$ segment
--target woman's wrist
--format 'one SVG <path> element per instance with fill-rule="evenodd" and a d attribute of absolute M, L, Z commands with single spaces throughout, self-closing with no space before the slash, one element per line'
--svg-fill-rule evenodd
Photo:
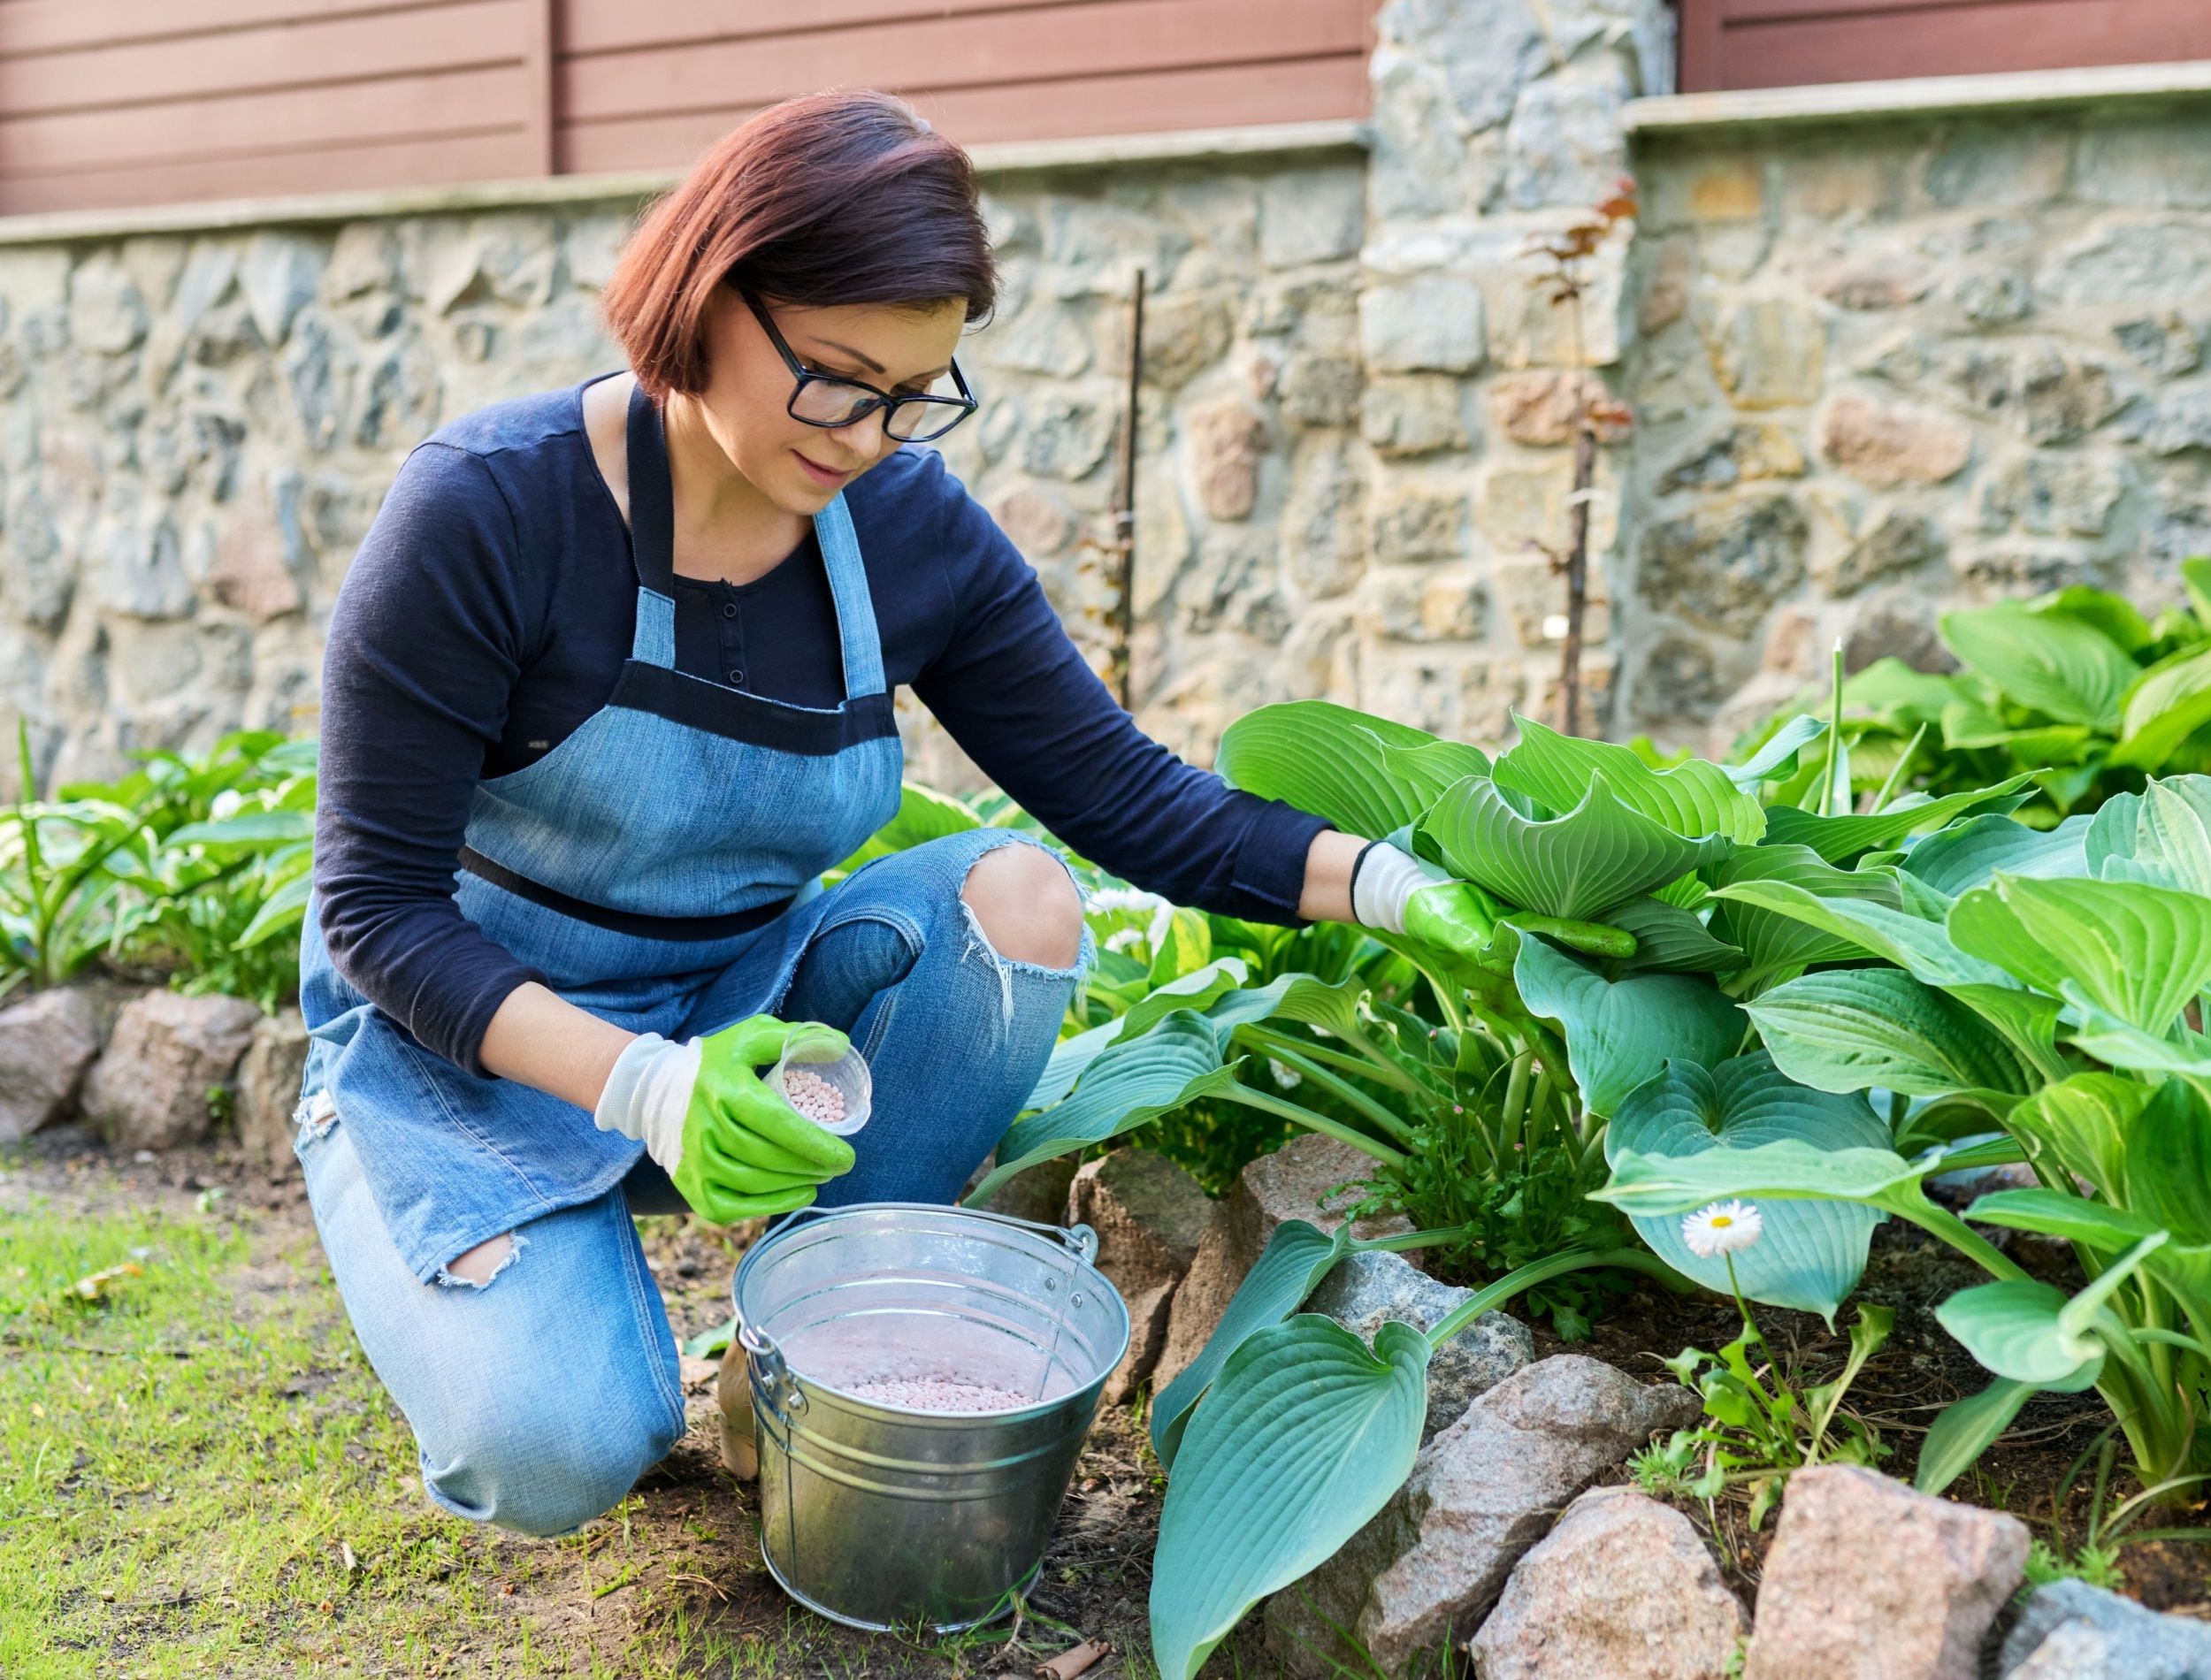
<path fill-rule="evenodd" d="M 1354 921 L 1351 892 L 1353 872 L 1367 842 L 1358 836 L 1328 829 L 1315 836 L 1307 851 L 1304 878 L 1298 905 L 1298 914 L 1306 920 Z"/>
<path fill-rule="evenodd" d="M 557 1096 L 594 1112 L 616 1060 L 639 1035 L 575 1005 L 539 982 L 529 981 L 515 989 L 501 1003 L 486 1028 L 478 1055 L 487 1071 Z"/>

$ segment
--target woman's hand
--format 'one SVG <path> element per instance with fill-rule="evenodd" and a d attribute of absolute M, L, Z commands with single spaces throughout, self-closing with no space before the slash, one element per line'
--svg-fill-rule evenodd
<path fill-rule="evenodd" d="M 801 1116 L 763 1084 L 754 1069 L 779 1058 L 794 1028 L 769 1016 L 756 1016 L 702 1038 L 676 1043 L 652 1033 L 636 1037 L 616 1061 L 594 1111 L 597 1126 L 640 1140 L 692 1209 L 715 1225 L 794 1210 L 814 1202 L 817 1186 L 850 1170 L 856 1157 L 847 1142 Z M 842 1052 L 844 1036 L 809 1026 Z"/>

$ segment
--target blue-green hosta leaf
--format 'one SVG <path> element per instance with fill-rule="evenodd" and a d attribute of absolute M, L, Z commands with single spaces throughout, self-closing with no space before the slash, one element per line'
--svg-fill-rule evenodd
<path fill-rule="evenodd" d="M 1941 619 L 1942 636 L 1961 660 L 2014 701 L 2061 722 L 2110 731 L 2118 724 L 2122 699 L 2139 672 L 2130 653 L 2101 631 L 2075 618 L 2038 613 L 2020 603 L 2007 603 L 1948 613 Z"/>
<path fill-rule="evenodd" d="M 1876 1088 L 1928 1097 L 1981 1092 L 2016 1094 L 2031 1088 L 2035 1080 L 2008 1043 L 1966 1006 L 1897 970 L 1827 970 L 1787 982 L 1745 1005 L 1776 1063 L 1788 1076 L 1820 1089 L 1845 1093 Z"/>
<path fill-rule="evenodd" d="M 1623 804 L 1606 782 L 1593 782 L 1579 805 L 1548 821 L 1535 821 L 1515 810 L 1494 783 L 1480 777 L 1462 781 L 1441 798 L 1419 825 L 1452 872 L 1521 908 L 1568 920 L 1601 920 L 1600 913 L 1726 855 L 1733 844 L 1724 836 L 1687 839 Z"/>
<path fill-rule="evenodd" d="M 2111 754 L 2111 761 L 2154 773 L 2188 737 L 2211 722 L 2211 647 L 2199 646 L 2180 651 L 2142 672 L 2125 701 L 2119 741 Z"/>
<path fill-rule="evenodd" d="M 2099 1308 L 2149 1254 L 2169 1240 L 2161 1229 L 2148 1234 L 2069 1300 L 2055 1287 L 2031 1279 L 2006 1279 L 1959 1291 L 1937 1309 L 1937 1321 L 1993 1375 L 2066 1393 L 2092 1386 L 2106 1358 L 2104 1343 L 2093 1330 Z"/>
<path fill-rule="evenodd" d="M 2149 1086 L 2103 1072 L 2086 1072 L 2044 1088 L 2012 1109 L 2006 1127 L 2022 1141 L 2031 1160 L 2052 1157 L 2063 1172 L 2087 1180 L 2108 1200 L 2118 1195 L 2123 1188 L 2127 1140 L 2149 1097 Z"/>
<path fill-rule="evenodd" d="M 2069 818 L 2051 830 L 2035 830 L 2006 815 L 1988 814 L 1962 821 L 1919 839 L 1908 850 L 1901 869 L 1950 899 L 1988 881 L 1998 869 L 2014 874 L 2044 878 L 2093 874 L 2085 851 L 2092 818 L 2085 815 Z"/>
<path fill-rule="evenodd" d="M 1047 1108 L 1063 1099 L 1108 1045 L 1140 1036 L 1177 1010 L 1205 1011 L 1212 1003 L 1241 985 L 1247 974 L 1246 964 L 1239 958 L 1224 958 L 1152 989 L 1121 1015 L 1057 1042 L 1037 1082 L 1023 1103 L 1024 1111 Z"/>
<path fill-rule="evenodd" d="M 1343 1326 L 1320 1315 L 1304 1315 L 1252 1335 L 1239 1348 L 1189 1424 L 1161 1516 L 1150 1604 L 1152 1655 L 1165 1680 L 1190 1680 L 1252 1605 L 1326 1562 L 1381 1509 L 1412 1470 L 1425 1415 L 1428 1340 L 1410 1325 L 1384 1324 L 1372 1350 Z"/>
<path fill-rule="evenodd" d="M 1633 1088 L 1664 1070 L 1670 1058 L 1709 1065 L 1730 1058 L 1741 1042 L 1745 1025 L 1738 1006 L 1705 981 L 1673 974 L 1632 975 L 1611 982 L 1540 938 L 1524 938 L 1513 969 L 1523 1002 L 1534 1014 L 1557 1022 L 1566 1041 L 1570 1065 L 1587 1109 L 1608 1118 Z"/>
<path fill-rule="evenodd" d="M 1742 790 L 1721 767 L 1694 758 L 1669 769 L 1655 770 L 1629 747 L 1563 735 L 1515 712 L 1519 742 L 1498 760 L 1490 774 L 1498 786 L 1521 793 L 1557 813 L 1579 806 L 1594 783 L 1603 781 L 1622 804 L 1687 839 L 1721 834 L 1742 845 L 1755 844 L 1765 832 L 1766 816 L 1756 798 Z"/>
<path fill-rule="evenodd" d="M 2028 1399 L 2037 1392 L 2037 1386 L 1998 1378 L 1985 1389 L 1943 1409 L 1935 1419 L 1923 1445 L 1914 1485 L 1920 1493 L 1938 1495 L 1975 1462 L 2007 1428 Z"/>
<path fill-rule="evenodd" d="M 1092 1062 L 1072 1093 L 1058 1103 L 1015 1121 L 998 1145 L 998 1165 L 968 1197 L 968 1205 L 981 1205 L 1006 1182 L 1037 1164 L 1141 1127 L 1160 1115 L 1232 1084 L 1237 1064 L 1222 1062 L 1223 1036 L 1210 1021 L 1194 1011 L 1179 1009 L 1140 1037 L 1108 1045 Z"/>
<path fill-rule="evenodd" d="M 2133 881 L 2211 896 L 2211 777 L 2193 775 L 2152 780 L 2141 795 L 2124 793 L 2113 796 L 2086 822 L 2083 872 L 2101 880 Z"/>
<path fill-rule="evenodd" d="M 1745 958 L 1740 949 L 1712 935 L 1704 921 L 1693 912 L 1654 895 L 1633 900 L 1606 912 L 1607 923 L 1632 934 L 1636 941 L 1636 954 L 1623 965 L 1623 972 L 1720 974 L 1740 968 Z"/>
<path fill-rule="evenodd" d="M 1612 1162 L 1610 1181 L 1590 1198 L 1615 1204 L 1633 1218 L 1684 1215 L 1732 1196 L 1759 1202 L 1809 1199 L 1856 1203 L 1877 1208 L 1901 1187 L 1915 1186 L 1934 1165 L 1909 1163 L 1891 1149 L 1865 1148 L 1825 1149 L 1794 1138 L 1748 1148 L 1710 1150 L 1689 1156 L 1649 1156 L 1622 1150 Z"/>
<path fill-rule="evenodd" d="M 889 822 L 833 872 L 846 875 L 876 858 L 914 847 L 927 841 L 984 826 L 977 813 L 958 798 L 911 782 L 901 784 L 899 809 Z"/>
<path fill-rule="evenodd" d="M 1866 955 L 1882 958 L 1932 986 L 1980 985 L 2010 987 L 2010 976 L 1995 966 L 1965 955 L 1951 943 L 1945 927 L 1895 908 L 1874 897 L 1818 896 L 1787 879 L 1749 879 L 1715 890 L 1718 897 L 1802 923 L 1829 935 L 1837 948 L 1817 960 L 1834 960 Z"/>
<path fill-rule="evenodd" d="M 1861 953 L 1858 939 L 1780 909 L 1754 890 L 1766 885 L 1786 887 L 1810 899 L 1863 900 L 1894 908 L 1900 904 L 1894 873 L 1886 869 L 1844 870 L 1831 865 L 1806 846 L 1773 844 L 1738 851 L 1711 873 L 1712 894 L 1720 903 L 1712 918 L 1718 935 L 1742 948 L 1746 958 L 1737 978 L 1739 989 L 1754 989 L 1779 978 L 1791 977 L 1814 964 L 1856 958 Z"/>
<path fill-rule="evenodd" d="M 1319 700 L 1268 705 L 1245 714 L 1225 731 L 1216 759 L 1216 770 L 1233 785 L 1322 816 L 1345 832 L 1376 840 L 1419 818 L 1434 795 L 1425 775 L 1402 776 L 1385 764 L 1382 748 L 1417 749 L 1437 745 L 1438 737 L 1393 722 Z"/>
<path fill-rule="evenodd" d="M 1729 780 L 1744 791 L 1754 795 L 1762 782 L 1788 776 L 1795 771 L 1802 751 L 1825 733 L 1826 724 L 1820 719 L 1800 713 L 1776 729 L 1748 760 L 1740 764 L 1721 767 Z"/>
<path fill-rule="evenodd" d="M 2028 604 L 2039 616 L 2073 618 L 2102 632 L 2131 654 L 2138 653 L 2155 638 L 2150 624 L 2138 609 L 2123 597 L 2089 585 L 2075 584 L 2050 592 Z"/>
<path fill-rule="evenodd" d="M 1966 952 L 1996 964 L 2041 991 L 2069 998 L 2082 997 L 2142 1031 L 2162 1035 L 2211 978 L 2211 898 L 2133 882 L 2044 881 L 2001 874 L 1958 898 L 1947 926 L 1953 941 Z"/>
<path fill-rule="evenodd" d="M 1932 798 L 1916 793 L 1896 799 L 1878 813 L 1825 816 L 1786 806 L 1769 809 L 1768 843 L 1806 845 L 1829 862 L 1843 862 L 1868 851 L 1898 844 L 1909 836 L 1978 810 L 1999 808 L 2007 813 L 2024 801 L 2033 776 L 2024 773 L 1986 788 L 1958 791 Z"/>
<path fill-rule="evenodd" d="M 1626 1152 L 1649 1157 L 1676 1157 L 1750 1148 L 1790 1139 L 1820 1149 L 1887 1149 L 1890 1133 L 1863 1098 L 1817 1091 L 1786 1079 L 1763 1053 L 1731 1059 L 1710 1069 L 1676 1060 L 1623 1101 L 1607 1128 L 1604 1145 L 1609 1163 Z M 1875 1209 L 1839 1202 L 1790 1200 L 1763 1207 L 1763 1232 L 1756 1244 L 1734 1257 L 1736 1277 L 1745 1294 L 1768 1304 L 1819 1313 L 1829 1320 L 1863 1273 L 1871 1232 L 1881 1217 Z M 1633 1220 L 1647 1245 L 1675 1269 L 1722 1294 L 1731 1287 L 1725 1258 L 1699 1258 L 1684 1241 L 1679 1216 L 1645 1216 Z"/>
<path fill-rule="evenodd" d="M 1232 1297 L 1221 1318 L 1198 1355 L 1153 1398 L 1149 1431 L 1161 1467 L 1171 1473 L 1190 1416 L 1233 1354 L 1254 1333 L 1279 1324 L 1294 1313 L 1342 1259 L 1352 1241 L 1352 1223 L 1347 1219 L 1330 1234 L 1305 1221 L 1290 1219 L 1277 1226 L 1263 1252 Z"/>

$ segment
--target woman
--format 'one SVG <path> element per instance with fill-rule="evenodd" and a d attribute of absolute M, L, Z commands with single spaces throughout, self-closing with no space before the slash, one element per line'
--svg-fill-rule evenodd
<path fill-rule="evenodd" d="M 1000 829 L 963 834 L 881 859 L 825 893 L 816 879 L 894 813 L 902 764 L 889 695 L 907 683 L 984 769 L 1053 831 L 1107 867 L 1175 900 L 1256 919 L 1350 918 L 1355 871 L 1366 920 L 1397 931 L 1426 880 L 1401 851 L 1373 853 L 1300 812 L 1230 790 L 1141 735 L 1069 645 L 1028 566 L 932 453 L 900 446 L 941 435 L 976 408 L 953 355 L 964 326 L 990 312 L 996 282 L 968 159 L 891 98 L 856 94 L 801 99 L 761 114 L 715 148 L 635 236 L 603 298 L 630 370 L 456 420 L 409 455 L 338 596 L 326 651 L 315 890 L 302 944 L 302 1003 L 312 1034 L 297 1146 L 329 1260 L 364 1349 L 416 1430 L 428 1492 L 446 1509 L 539 1535 L 565 1531 L 612 1506 L 685 1428 L 674 1346 L 630 1216 L 689 1206 L 717 1222 L 822 1201 L 951 1200 L 1020 1107 L 1044 1063 L 1085 956 L 1079 893 L 1050 851 Z M 767 1097 L 754 1070 L 779 1054 L 788 1018 L 847 1032 L 873 1067 L 874 1117 L 853 1149 Z"/>

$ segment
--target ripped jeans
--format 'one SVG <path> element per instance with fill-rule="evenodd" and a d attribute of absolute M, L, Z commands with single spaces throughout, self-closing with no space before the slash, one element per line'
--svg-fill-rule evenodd
<path fill-rule="evenodd" d="M 486 1283 L 417 1279 L 386 1228 L 340 1108 L 310 1103 L 298 1142 L 310 1202 L 333 1275 L 370 1362 L 415 1429 L 426 1490 L 448 1512 L 535 1535 L 564 1533 L 611 1508 L 685 1432 L 675 1340 L 631 1216 L 682 1209 L 663 1173 L 647 1159 L 608 1193 L 516 1226 L 510 1254 Z M 773 1004 L 784 1019 L 822 1020 L 847 1031 L 872 1064 L 874 1116 L 854 1142 L 855 1170 L 822 1188 L 822 1205 L 879 1200 L 952 1201 L 1040 1076 L 1080 972 L 1006 961 L 991 948 L 960 893 L 977 851 L 968 844 L 922 846 L 881 859 L 833 890 L 834 913 L 816 918 L 781 1000 L 762 999 L 734 964 L 727 985 L 710 980 L 690 1005 L 682 1034 L 707 1033 Z"/>

